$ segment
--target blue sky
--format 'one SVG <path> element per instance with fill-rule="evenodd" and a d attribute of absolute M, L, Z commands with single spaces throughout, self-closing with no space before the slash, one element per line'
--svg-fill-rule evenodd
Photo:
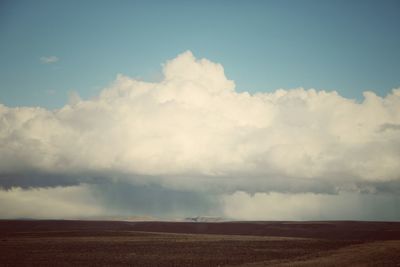
<path fill-rule="evenodd" d="M 67 100 L 68 92 L 75 91 L 85 98 L 93 96 L 113 81 L 118 73 L 147 80 L 158 80 L 161 76 L 161 64 L 187 50 L 191 50 L 196 57 L 204 57 L 222 64 L 228 77 L 236 82 L 238 91 L 273 91 L 279 88 L 303 87 L 338 91 L 342 95 L 349 98 L 362 99 L 362 91 L 373 90 L 379 95 L 385 95 L 393 88 L 400 87 L 400 32 L 400 1 L 81 1 L 17 1 L 0 1 L 0 103 L 10 106 L 41 106 L 49 108 L 60 108 Z M 59 58 L 57 62 L 45 65 L 39 58 L 52 56 Z"/>

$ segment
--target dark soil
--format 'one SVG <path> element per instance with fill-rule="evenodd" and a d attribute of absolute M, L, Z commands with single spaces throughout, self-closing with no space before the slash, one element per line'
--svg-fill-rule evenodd
<path fill-rule="evenodd" d="M 235 222 L 213 223 L 149 222 L 94 221 L 12 221 L 2 220 L 0 224 L 0 266 L 170 266 L 258 266 L 291 265 L 295 263 L 299 266 L 316 266 L 322 264 L 329 266 L 329 262 L 341 260 L 344 265 L 349 264 L 360 258 L 356 263 L 365 266 L 378 266 L 382 263 L 387 266 L 396 266 L 400 261 L 400 244 L 400 223 L 380 222 Z M 368 259 L 367 255 L 374 255 L 374 258 Z"/>

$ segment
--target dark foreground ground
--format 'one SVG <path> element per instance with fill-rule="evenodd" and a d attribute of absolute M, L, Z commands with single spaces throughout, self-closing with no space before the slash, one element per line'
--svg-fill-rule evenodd
<path fill-rule="evenodd" d="M 207 223 L 93 221 L 5 221 L 0 221 L 0 266 L 166 266 L 329 266 L 400 266 L 400 223 L 376 222 L 241 222 Z"/>

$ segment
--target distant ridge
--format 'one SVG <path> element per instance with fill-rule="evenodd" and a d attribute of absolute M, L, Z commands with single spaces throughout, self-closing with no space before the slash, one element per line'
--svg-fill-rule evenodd
<path fill-rule="evenodd" d="M 197 216 L 195 217 L 187 217 L 182 221 L 189 222 L 222 222 L 229 221 L 226 219 L 221 217 L 203 216 Z"/>

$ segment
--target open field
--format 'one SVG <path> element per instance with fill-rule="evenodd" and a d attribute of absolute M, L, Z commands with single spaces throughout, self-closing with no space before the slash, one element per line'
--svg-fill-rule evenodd
<path fill-rule="evenodd" d="M 213 266 L 368 266 L 400 266 L 400 223 L 377 222 L 234 222 L 212 223 L 149 222 L 75 221 L 5 221 L 0 221 L 0 266 L 7 266 Z"/>

